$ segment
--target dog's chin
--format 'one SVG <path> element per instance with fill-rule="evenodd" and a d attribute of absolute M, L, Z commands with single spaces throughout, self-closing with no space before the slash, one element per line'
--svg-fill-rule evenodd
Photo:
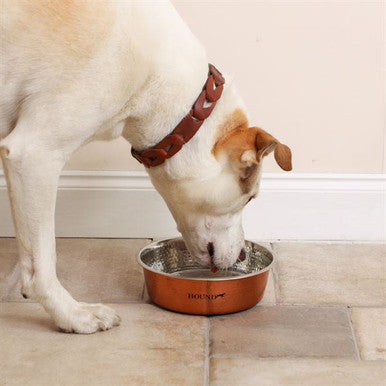
<path fill-rule="evenodd" d="M 208 251 L 201 251 L 194 248 L 190 248 L 187 246 L 189 252 L 198 265 L 207 268 L 215 267 L 219 269 L 225 270 L 230 268 L 237 261 L 238 255 L 234 256 L 229 254 L 218 255 L 215 251 L 209 249 Z"/>
<path fill-rule="evenodd" d="M 207 268 L 215 267 L 218 269 L 222 270 L 226 270 L 230 268 L 237 260 L 237 258 L 231 259 L 229 257 L 224 259 L 225 258 L 217 258 L 216 255 L 212 256 L 208 253 L 204 254 L 197 254 L 193 255 L 196 262 L 201 266 Z"/>
<path fill-rule="evenodd" d="M 227 270 L 229 269 L 236 263 L 237 259 L 238 258 L 232 259 L 223 259 L 219 258 L 219 259 L 214 258 L 213 260 L 214 266 L 221 270 Z"/>

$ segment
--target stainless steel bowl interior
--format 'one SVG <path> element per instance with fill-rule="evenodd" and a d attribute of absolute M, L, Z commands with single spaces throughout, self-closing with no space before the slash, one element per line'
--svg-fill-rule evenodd
<path fill-rule="evenodd" d="M 257 274 L 269 268 L 273 260 L 272 254 L 265 248 L 257 244 L 250 241 L 245 241 L 245 247 L 246 257 L 244 261 L 238 261 L 231 267 L 226 270 L 221 270 L 214 275 L 208 267 L 203 267 L 197 262 L 194 259 L 187 250 L 182 238 L 178 238 L 159 241 L 146 246 L 140 253 L 138 260 L 141 265 L 147 269 L 164 275 L 182 278 L 212 280 L 236 278 L 241 276 Z"/>

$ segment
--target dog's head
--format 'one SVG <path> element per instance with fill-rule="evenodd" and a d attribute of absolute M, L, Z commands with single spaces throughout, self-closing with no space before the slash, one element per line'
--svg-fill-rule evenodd
<path fill-rule="evenodd" d="M 277 163 L 283 170 L 288 171 L 292 169 L 290 149 L 264 130 L 256 127 L 249 127 L 246 117 L 241 110 L 236 110 L 223 124 L 216 128 L 209 155 L 205 153 L 204 157 L 211 157 L 213 162 L 216 166 L 209 174 L 205 167 L 196 168 L 194 177 L 172 179 L 168 180 L 157 178 L 152 178 L 155 185 L 165 200 L 177 223 L 178 227 L 190 252 L 202 264 L 207 266 L 213 264 L 220 268 L 227 268 L 234 264 L 236 260 L 244 254 L 244 237 L 241 220 L 243 208 L 247 205 L 249 201 L 257 196 L 263 158 L 272 153 Z"/>

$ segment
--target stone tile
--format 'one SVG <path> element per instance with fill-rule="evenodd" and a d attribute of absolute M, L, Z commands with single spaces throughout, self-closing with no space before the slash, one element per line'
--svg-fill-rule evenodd
<path fill-rule="evenodd" d="M 266 307 L 257 306 L 251 310 L 226 316 L 212 317 L 211 322 L 211 352 L 213 356 L 232 357 L 273 358 L 282 357 L 335 358 L 356 358 L 356 353 L 351 331 L 347 310 L 342 308 L 328 307 L 282 306 Z"/>
<path fill-rule="evenodd" d="M 272 305 L 276 304 L 275 288 L 274 283 L 274 277 L 272 271 L 269 274 L 266 288 L 264 294 L 263 298 L 259 303 L 259 305 Z"/>
<path fill-rule="evenodd" d="M 118 302 L 141 301 L 144 282 L 142 268 L 136 263 L 136 256 L 139 250 L 151 241 L 146 239 L 57 239 L 57 265 L 58 277 L 62 283 L 77 300 L 93 302 Z M 16 285 L 4 300 L 23 301 L 20 293 L 20 285 Z M 11 255 L 17 252 L 11 247 Z M 3 249 L 0 243 L 0 251 Z"/>
<path fill-rule="evenodd" d="M 275 265 L 276 263 L 274 261 L 273 267 L 270 271 L 268 279 L 267 284 L 263 298 L 260 302 L 259 305 L 271 305 L 276 304 L 277 300 L 275 290 L 275 275 L 274 273 L 275 269 Z M 269 250 L 272 254 L 272 247 L 270 242 L 266 241 L 252 240 L 255 242 Z"/>
<path fill-rule="evenodd" d="M 11 293 L 16 292 L 20 293 L 19 289 L 19 279 L 18 260 L 18 256 L 16 244 L 16 240 L 13 238 L 0 238 L 0 301 L 8 298 Z"/>
<path fill-rule="evenodd" d="M 285 304 L 334 304 L 366 306 L 378 306 L 385 305 L 386 301 L 385 295 L 386 291 L 386 244 L 350 243 L 274 243 L 274 250 L 277 261 L 277 268 L 279 283 L 280 301 Z"/>
<path fill-rule="evenodd" d="M 112 304 L 122 318 L 121 326 L 105 332 L 101 332 L 91 335 L 79 335 L 58 333 L 49 317 L 37 303 L 0 303 L 0 384 L 19 385 L 62 385 L 154 385 L 158 384 L 179 385 L 202 385 L 204 377 L 205 332 L 206 320 L 202 317 L 194 317 L 168 312 L 147 304 Z"/>
<path fill-rule="evenodd" d="M 279 386 L 283 385 L 287 386 L 291 385 L 324 386 L 328 385 L 341 386 L 361 386 L 365 385 L 380 386 L 384 386 L 384 380 L 386 376 L 386 368 L 384 363 L 380 362 L 364 362 L 344 360 L 322 360 L 316 359 L 302 360 L 258 360 L 247 358 L 211 358 L 211 365 L 210 384 L 214 386 L 219 385 L 240 385 Z"/>
<path fill-rule="evenodd" d="M 57 244 L 60 261 L 58 258 L 58 275 L 65 287 L 69 289 L 75 298 L 85 301 L 119 302 L 134 301 L 141 301 L 144 282 L 142 269 L 137 263 L 136 259 L 138 251 L 151 241 L 144 239 L 59 239 Z"/>
<path fill-rule="evenodd" d="M 351 317 L 357 341 L 358 347 L 360 351 L 361 358 L 367 360 L 386 360 L 386 308 L 353 308 L 351 311 Z"/>

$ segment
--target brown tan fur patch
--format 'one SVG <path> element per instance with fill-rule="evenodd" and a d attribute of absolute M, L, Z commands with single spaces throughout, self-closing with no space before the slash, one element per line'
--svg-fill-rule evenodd
<path fill-rule="evenodd" d="M 219 139 L 213 147 L 212 152 L 216 158 L 218 157 L 221 152 L 226 152 L 230 158 L 234 162 L 239 162 L 242 154 L 248 150 L 255 149 L 255 142 L 257 130 L 256 128 L 249 128 L 247 124 L 243 124 L 238 126 L 234 126 L 231 131 L 229 131 Z"/>
<path fill-rule="evenodd" d="M 263 157 L 274 151 L 275 160 L 282 169 L 288 171 L 292 169 L 291 155 L 291 151 L 286 145 L 282 144 L 274 137 L 260 128 L 254 127 L 248 127 L 248 123 L 242 111 L 236 110 L 223 126 L 220 130 L 223 134 L 214 145 L 212 152 L 217 159 L 221 153 L 226 154 L 231 163 L 233 168 L 238 174 L 240 187 L 244 194 L 249 193 L 252 189 L 256 182 L 258 174 L 258 164 Z"/>
<path fill-rule="evenodd" d="M 50 53 L 58 56 L 58 60 L 74 59 L 79 60 L 90 58 L 95 51 L 101 46 L 112 27 L 114 20 L 114 14 L 105 1 L 65 0 L 6 0 L 7 18 L 12 22 L 7 24 L 6 29 L 10 38 L 26 47 L 34 47 L 36 52 L 43 54 Z"/>
<path fill-rule="evenodd" d="M 242 109 L 238 108 L 233 111 L 225 120 L 223 124 L 219 126 L 216 133 L 215 144 L 211 152 L 216 156 L 216 146 L 218 141 L 235 128 L 243 126 L 248 126 L 248 120 L 245 114 Z"/>
<path fill-rule="evenodd" d="M 212 152 L 217 159 L 220 153 L 226 153 L 231 161 L 236 164 L 258 163 L 263 157 L 274 151 L 274 155 L 277 163 L 283 170 L 288 171 L 292 170 L 291 153 L 289 147 L 281 143 L 271 135 L 262 129 L 257 127 L 249 127 L 246 125 L 242 125 L 234 128 L 221 137 L 215 144 L 212 150 Z M 255 155 L 248 160 L 242 160 L 242 155 L 248 151 L 252 151 Z"/>
<path fill-rule="evenodd" d="M 250 150 L 255 150 L 256 128 L 249 128 L 247 120 L 243 118 L 244 114 L 237 111 L 233 117 L 228 122 L 225 133 L 216 143 L 212 150 L 212 152 L 217 159 L 220 153 L 226 153 L 232 162 L 239 174 L 239 183 L 242 193 L 245 194 L 249 193 L 255 184 L 257 175 L 257 167 L 256 163 L 248 163 L 248 165 L 244 165 L 241 161 L 241 157 L 244 152 Z"/>

